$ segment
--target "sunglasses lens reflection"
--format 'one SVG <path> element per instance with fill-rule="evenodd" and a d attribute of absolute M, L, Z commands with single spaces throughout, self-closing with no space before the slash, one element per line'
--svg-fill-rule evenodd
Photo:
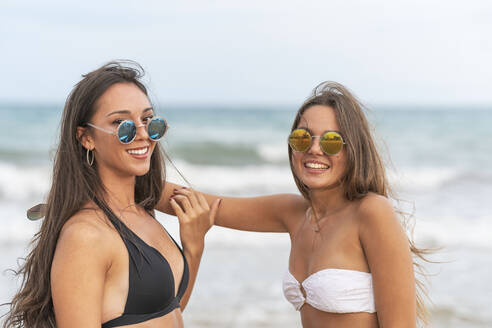
<path fill-rule="evenodd" d="M 308 131 L 307 131 L 303 129 L 297 129 L 293 131 L 292 132 L 289 137 L 289 144 L 291 148 L 295 151 L 303 152 L 305 151 L 310 147 L 311 143 L 311 136 Z"/>
<path fill-rule="evenodd" d="M 153 118 L 148 124 L 148 134 L 151 139 L 155 141 L 160 140 L 164 135 L 167 129 L 167 125 L 164 119 L 160 118 Z"/>
<path fill-rule="evenodd" d="M 136 127 L 134 122 L 130 121 L 125 121 L 120 124 L 120 125 L 117 132 L 119 140 L 123 143 L 125 144 L 129 143 L 133 141 L 136 135 Z"/>
<path fill-rule="evenodd" d="M 324 153 L 330 155 L 334 155 L 340 152 L 342 148 L 343 144 L 343 141 L 341 135 L 336 132 L 326 132 L 322 137 L 320 141 L 320 145 Z"/>

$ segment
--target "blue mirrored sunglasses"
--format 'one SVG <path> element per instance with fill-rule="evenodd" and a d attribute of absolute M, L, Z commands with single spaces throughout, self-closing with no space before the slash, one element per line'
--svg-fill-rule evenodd
<path fill-rule="evenodd" d="M 160 140 L 164 136 L 167 131 L 169 127 L 165 119 L 158 117 L 154 117 L 149 121 L 145 124 L 137 125 L 131 120 L 125 120 L 119 124 L 115 132 L 95 125 L 91 123 L 87 123 L 87 125 L 104 132 L 109 134 L 116 135 L 122 144 L 128 144 L 132 142 L 136 137 L 138 127 L 146 126 L 148 135 L 151 140 L 156 141 Z"/>

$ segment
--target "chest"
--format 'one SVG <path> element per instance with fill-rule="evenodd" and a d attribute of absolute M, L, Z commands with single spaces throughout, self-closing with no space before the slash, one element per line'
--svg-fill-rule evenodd
<path fill-rule="evenodd" d="M 160 260 L 168 263 L 173 273 L 175 280 L 178 284 L 183 271 L 183 257 L 181 252 L 177 245 L 172 238 L 160 223 L 153 218 L 149 217 L 144 220 L 135 220 L 128 224 L 128 227 L 140 242 L 139 244 L 144 244 L 143 247 L 147 252 L 154 253 Z"/>
<path fill-rule="evenodd" d="M 313 273 L 326 268 L 344 268 L 357 269 L 363 271 L 367 271 L 367 263 L 360 243 L 358 231 L 358 226 L 356 218 L 349 216 L 337 217 L 330 220 L 321 221 L 319 232 L 316 232 L 317 226 L 307 222 L 305 218 L 295 235 L 291 236 L 291 240 L 292 244 L 289 261 L 289 267 L 291 272 L 297 277 L 301 278 L 306 277 Z"/>
<path fill-rule="evenodd" d="M 134 224 L 128 222 L 124 233 L 115 236 L 115 251 L 113 264 L 108 274 L 106 296 L 113 296 L 113 304 L 117 304 L 118 309 L 124 308 L 138 313 L 139 307 L 144 307 L 146 311 L 161 309 L 163 304 L 169 299 L 173 299 L 178 293 L 184 271 L 184 259 L 178 247 L 160 224 L 152 218 L 148 221 L 141 220 Z"/>

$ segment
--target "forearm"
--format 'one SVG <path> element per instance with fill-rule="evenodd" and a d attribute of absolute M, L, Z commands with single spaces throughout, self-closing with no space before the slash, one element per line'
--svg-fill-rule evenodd
<path fill-rule="evenodd" d="M 168 181 L 164 181 L 164 186 L 159 202 L 156 204 L 155 209 L 161 212 L 171 215 L 176 216 L 176 214 L 170 203 L 170 198 L 175 195 L 174 191 L 183 188 L 183 186 Z M 205 193 L 201 193 L 204 197 L 209 205 L 210 205 L 219 198 L 225 198 L 219 196 Z"/>
<path fill-rule="evenodd" d="M 155 209 L 161 212 L 171 215 L 176 216 L 175 212 L 171 205 L 169 201 L 171 196 L 173 195 L 174 188 L 175 189 L 182 188 L 182 186 L 170 182 L 164 181 L 163 180 L 164 187 L 162 191 L 160 199 L 158 203 L 156 204 Z"/>
<path fill-rule="evenodd" d="M 305 202 L 302 196 L 283 194 L 253 197 L 224 197 L 205 193 L 201 193 L 208 204 L 210 205 L 221 199 L 221 208 L 216 217 L 214 224 L 220 226 L 239 230 L 265 232 L 288 232 L 287 223 L 291 215 L 297 217 L 302 214 L 305 209 Z M 166 182 L 164 190 L 158 203 L 155 208 L 158 210 L 171 215 L 175 215 L 174 211 L 170 203 L 170 199 L 177 195 L 188 196 L 192 190 L 172 183 Z M 182 198 L 175 198 L 179 202 Z"/>
<path fill-rule="evenodd" d="M 188 264 L 189 272 L 189 280 L 187 288 L 181 299 L 180 303 L 181 311 L 185 311 L 184 310 L 187 304 L 191 295 L 198 272 L 201 259 L 203 252 L 203 246 L 201 249 L 197 249 L 192 251 L 184 247 L 184 253 Z"/>

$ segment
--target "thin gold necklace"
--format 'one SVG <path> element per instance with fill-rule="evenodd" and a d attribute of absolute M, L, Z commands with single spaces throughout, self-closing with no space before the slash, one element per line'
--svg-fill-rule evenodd
<path fill-rule="evenodd" d="M 321 227 L 317 216 L 316 213 L 312 207 L 311 207 L 307 210 L 310 210 L 309 217 L 307 217 L 308 211 L 306 211 L 306 221 L 308 221 L 309 226 L 313 229 L 314 233 L 312 240 L 311 253 L 315 252 L 314 251 L 315 246 L 317 238 L 317 236 L 322 237 L 321 232 Z M 313 227 L 313 225 L 309 223 L 312 220 L 310 219 L 314 219 L 316 226 Z"/>
<path fill-rule="evenodd" d="M 321 229 L 321 226 L 320 226 L 318 217 L 316 213 L 313 208 L 314 207 L 311 207 L 307 210 L 310 210 L 310 214 L 311 214 L 309 218 L 307 218 L 309 222 L 310 220 L 311 222 L 311 218 L 314 218 L 315 224 L 316 222 L 316 227 L 313 228 L 314 232 L 319 233 L 320 233 Z M 307 215 L 307 212 L 306 213 Z"/>
<path fill-rule="evenodd" d="M 325 214 L 321 220 L 319 218 L 316 212 L 312 206 L 308 208 L 308 211 L 306 211 L 306 216 L 307 216 L 309 209 L 312 214 L 312 216 L 314 219 L 316 226 L 317 227 L 313 227 L 313 229 L 316 233 L 320 233 L 321 232 L 321 228 L 320 221 L 324 220 L 325 218 L 334 214 L 342 210 L 347 206 L 345 205 L 343 205 L 341 206 L 327 214 Z"/>

